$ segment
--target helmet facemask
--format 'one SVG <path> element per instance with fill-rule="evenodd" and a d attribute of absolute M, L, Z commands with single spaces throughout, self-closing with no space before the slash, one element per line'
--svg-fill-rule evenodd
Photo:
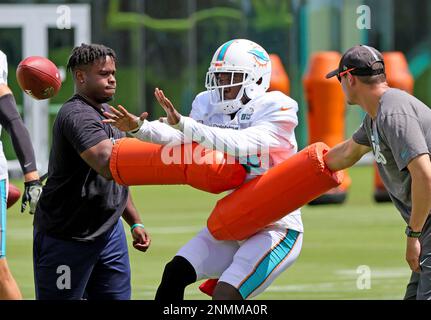
<path fill-rule="evenodd" d="M 242 101 L 247 87 L 252 86 L 252 78 L 249 72 L 245 71 L 244 69 L 238 70 L 216 70 L 218 69 L 208 71 L 206 77 L 206 83 L 205 85 L 210 94 L 210 101 L 217 111 L 226 114 L 232 114 L 239 110 L 243 105 Z M 235 90 L 238 93 L 235 95 Z"/>

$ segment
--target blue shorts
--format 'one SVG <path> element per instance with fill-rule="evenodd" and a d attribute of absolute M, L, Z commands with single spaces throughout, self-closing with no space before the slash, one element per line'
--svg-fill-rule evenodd
<path fill-rule="evenodd" d="M 1 180 L 0 181 L 0 259 L 6 257 L 6 226 L 7 204 L 7 179 L 3 179 Z"/>
<path fill-rule="evenodd" d="M 120 300 L 127 300 L 131 299 L 130 265 L 126 238 L 121 220 L 108 232 L 94 242 L 82 242 L 57 239 L 49 236 L 42 232 L 34 231 L 33 256 L 36 299 L 63 300 L 99 299 Z"/>

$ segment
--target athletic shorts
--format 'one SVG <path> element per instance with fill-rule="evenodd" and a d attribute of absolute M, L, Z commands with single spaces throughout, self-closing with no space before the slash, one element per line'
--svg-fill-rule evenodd
<path fill-rule="evenodd" d="M 1 180 L 0 181 L 0 259 L 6 257 L 6 235 L 7 203 L 7 199 L 8 183 L 7 179 L 3 179 Z"/>
<path fill-rule="evenodd" d="M 212 278 L 219 278 L 219 281 L 225 282 L 235 287 L 244 299 L 249 299 L 264 291 L 281 273 L 293 264 L 298 257 L 301 249 L 303 233 L 276 226 L 270 226 L 244 241 L 221 241 L 214 238 L 206 227 L 178 251 L 177 255 L 186 258 L 193 266 L 197 275 L 197 280 Z"/>

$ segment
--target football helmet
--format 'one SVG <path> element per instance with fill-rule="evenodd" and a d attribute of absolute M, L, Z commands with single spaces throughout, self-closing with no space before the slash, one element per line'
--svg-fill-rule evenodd
<path fill-rule="evenodd" d="M 262 95 L 269 89 L 271 74 L 271 60 L 266 50 L 254 42 L 244 39 L 234 39 L 223 44 L 216 50 L 207 73 L 205 85 L 210 94 L 210 102 L 216 108 L 215 112 L 220 112 L 226 114 L 231 114 L 239 110 L 243 105 L 241 100 L 245 94 L 250 100 L 258 97 Z M 233 87 L 241 87 L 236 97 L 228 100 L 225 96 L 225 90 Z M 223 82 L 220 81 L 220 74 L 225 78 Z"/>

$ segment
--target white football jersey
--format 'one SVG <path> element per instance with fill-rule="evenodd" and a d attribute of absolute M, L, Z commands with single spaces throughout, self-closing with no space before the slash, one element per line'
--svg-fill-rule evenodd
<path fill-rule="evenodd" d="M 297 115 L 298 107 L 297 102 L 279 91 L 268 92 L 261 96 L 250 101 L 236 113 L 234 117 L 221 113 L 214 113 L 209 98 L 209 93 L 205 91 L 197 95 L 193 102 L 190 117 L 182 117 L 179 126 L 181 131 L 158 121 L 149 122 L 145 121 L 140 130 L 134 136 L 142 140 L 162 144 L 171 144 L 188 143 L 195 141 L 210 149 L 215 149 L 235 156 L 248 170 L 247 181 L 253 178 L 285 160 L 297 152 L 297 145 L 294 130 L 298 123 Z M 299 208 L 275 223 L 297 231 L 303 232 L 303 227 Z"/>
<path fill-rule="evenodd" d="M 0 85 L 8 84 L 7 83 L 8 69 L 7 58 L 5 54 L 0 50 Z M 0 179 L 6 179 L 8 174 L 7 169 L 7 161 L 4 154 L 2 142 L 0 140 Z M 0 133 L 1 135 L 1 130 L 2 128 L 0 125 Z"/>
<path fill-rule="evenodd" d="M 0 50 L 0 84 L 7 84 L 8 70 L 7 58 L 5 54 Z"/>

